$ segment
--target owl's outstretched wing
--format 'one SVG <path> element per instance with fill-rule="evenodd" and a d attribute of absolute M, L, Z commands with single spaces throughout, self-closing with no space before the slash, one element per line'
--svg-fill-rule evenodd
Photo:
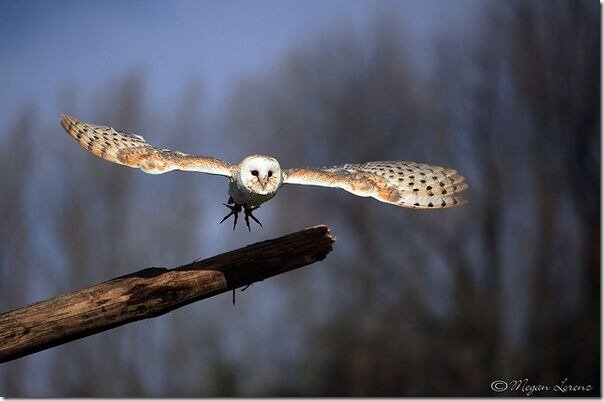
<path fill-rule="evenodd" d="M 431 208 L 445 208 L 463 205 L 467 201 L 458 195 L 461 191 L 465 190 L 468 186 L 463 177 L 454 170 L 428 164 L 405 161 L 377 161 L 360 164 L 348 164 L 327 168 L 314 169 L 308 168 L 297 168 L 284 170 L 284 183 L 341 188 L 358 196 L 371 197 L 383 202 L 405 207 L 426 209 Z"/>
<path fill-rule="evenodd" d="M 62 115 L 60 121 L 65 130 L 77 143 L 97 156 L 112 162 L 135 168 L 139 168 L 149 174 L 159 174 L 175 170 L 180 170 L 200 172 L 230 177 L 233 166 L 218 159 L 163 149 L 156 148 L 148 144 L 141 136 L 120 132 L 110 127 L 91 124 L 79 121 L 68 115 Z"/>

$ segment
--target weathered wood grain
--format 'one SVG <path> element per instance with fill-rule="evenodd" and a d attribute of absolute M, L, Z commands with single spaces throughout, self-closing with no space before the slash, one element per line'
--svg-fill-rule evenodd
<path fill-rule="evenodd" d="M 320 225 L 274 239 L 258 243 L 210 258 L 172 269 L 160 268 L 149 268 L 80 290 L 0 314 L 0 362 L 4 362 L 135 321 L 158 316 L 190 303 L 322 260 L 331 251 L 334 240 L 326 226 Z"/>

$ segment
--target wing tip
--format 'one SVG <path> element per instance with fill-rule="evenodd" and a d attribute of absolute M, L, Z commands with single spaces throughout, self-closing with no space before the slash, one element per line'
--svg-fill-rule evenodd
<path fill-rule="evenodd" d="M 73 117 L 71 115 L 62 113 L 60 116 L 60 123 L 66 131 L 67 129 L 68 131 L 69 126 L 75 123 L 77 120 Z"/>

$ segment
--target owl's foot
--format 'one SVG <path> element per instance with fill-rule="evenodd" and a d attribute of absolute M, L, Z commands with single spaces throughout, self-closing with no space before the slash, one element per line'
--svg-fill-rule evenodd
<path fill-rule="evenodd" d="M 249 220 L 250 217 L 262 227 L 262 225 L 258 219 L 252 214 L 253 211 L 259 208 L 259 206 L 254 207 L 250 207 L 246 205 L 237 204 L 233 202 L 233 205 L 227 204 L 222 204 L 231 210 L 220 222 L 220 225 L 232 215 L 234 216 L 233 231 L 235 230 L 236 224 L 238 219 L 238 215 L 243 209 L 244 213 L 244 219 L 249 232 L 251 230 Z M 228 200 L 231 201 L 231 199 Z"/>
<path fill-rule="evenodd" d="M 238 215 L 241 211 L 242 209 L 242 205 L 238 204 L 231 205 L 222 203 L 224 204 L 223 205 L 230 209 L 231 211 L 221 220 L 219 224 L 221 224 L 226 220 L 232 215 L 234 216 L 233 229 L 234 232 L 236 225 L 238 217 Z"/>
<path fill-rule="evenodd" d="M 248 205 L 244 205 L 244 215 L 245 215 L 244 219 L 248 228 L 248 231 L 252 231 L 251 230 L 249 222 L 249 217 L 250 217 L 262 227 L 262 225 L 258 219 L 254 216 L 253 216 L 252 212 L 259 208 L 259 206 L 251 207 L 246 206 Z"/>

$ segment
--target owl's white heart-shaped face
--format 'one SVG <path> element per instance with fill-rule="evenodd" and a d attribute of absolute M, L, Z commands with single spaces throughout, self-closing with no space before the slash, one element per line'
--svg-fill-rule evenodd
<path fill-rule="evenodd" d="M 240 163 L 239 175 L 242 183 L 249 191 L 262 195 L 274 193 L 280 186 L 282 182 L 282 174 L 280 165 L 276 159 L 266 156 L 254 155 L 246 158 Z"/>

